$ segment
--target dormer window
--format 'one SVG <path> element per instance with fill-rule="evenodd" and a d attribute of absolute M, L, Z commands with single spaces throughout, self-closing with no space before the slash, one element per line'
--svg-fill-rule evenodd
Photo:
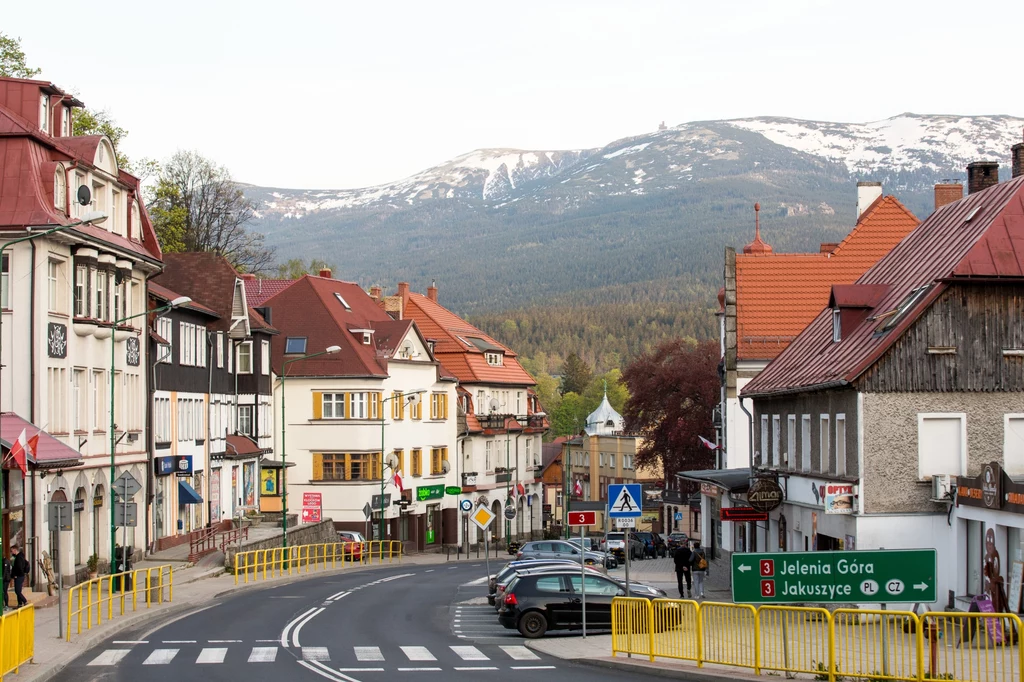
<path fill-rule="evenodd" d="M 366 345 L 370 345 L 372 341 L 372 334 L 369 332 L 364 332 L 363 335 L 363 344 Z"/>
<path fill-rule="evenodd" d="M 54 173 L 54 207 L 62 213 L 66 213 L 67 205 L 67 199 L 66 176 L 63 167 L 58 166 Z"/>
<path fill-rule="evenodd" d="M 49 103 L 49 96 L 45 94 L 40 94 L 39 126 L 40 130 L 48 134 L 50 133 L 50 125 L 51 111 Z"/>
<path fill-rule="evenodd" d="M 346 311 L 351 311 L 351 307 L 347 302 L 342 296 L 341 294 L 336 292 L 334 295 L 339 302 L 343 305 Z"/>
<path fill-rule="evenodd" d="M 841 341 L 841 312 L 839 308 L 834 308 L 832 311 L 833 335 L 833 342 L 837 343 Z"/>
<path fill-rule="evenodd" d="M 285 354 L 304 354 L 306 351 L 307 341 L 307 337 L 286 337 L 286 343 Z"/>
<path fill-rule="evenodd" d="M 886 332 L 895 327 L 907 312 L 913 308 L 918 301 L 929 289 L 931 285 L 924 285 L 911 290 L 895 309 L 879 315 L 877 319 L 881 319 L 882 322 L 877 329 L 877 332 L 882 333 Z"/>
<path fill-rule="evenodd" d="M 68 137 L 72 136 L 72 132 L 71 121 L 72 111 L 71 107 L 66 106 L 62 108 L 61 135 L 63 137 Z"/>
<path fill-rule="evenodd" d="M 494 366 L 503 366 L 503 355 L 500 353 L 489 352 L 485 354 L 485 359 L 488 364 Z"/>

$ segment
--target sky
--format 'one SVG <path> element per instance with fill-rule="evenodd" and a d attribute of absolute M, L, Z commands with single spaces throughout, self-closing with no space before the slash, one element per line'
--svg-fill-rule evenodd
<path fill-rule="evenodd" d="M 727 2 L 604 0 L 354 2 L 350 0 L 232 1 L 223 0 L 117 3 L 93 12 L 75 0 L 49 0 L 43 21 L 35 3 L 6 0 L 0 18 L 0 32 L 20 38 L 29 63 L 60 88 L 76 91 L 89 108 L 108 110 L 129 135 L 122 147 L 129 156 L 165 159 L 179 149 L 193 149 L 227 167 L 236 180 L 265 186 L 320 189 L 364 187 L 397 180 L 477 148 L 568 149 L 600 147 L 616 139 L 690 121 L 768 115 L 864 123 L 904 113 L 1024 115 L 1024 91 L 1012 82 L 1009 64 L 1024 18 L 1024 2 L 995 0 L 978 5 L 940 1 L 835 2 L 731 0 Z"/>

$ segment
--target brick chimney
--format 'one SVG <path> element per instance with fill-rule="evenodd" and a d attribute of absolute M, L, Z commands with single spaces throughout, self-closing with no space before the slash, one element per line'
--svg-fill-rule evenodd
<path fill-rule="evenodd" d="M 839 245 L 839 243 L 821 243 L 819 253 L 830 253 L 836 249 Z"/>
<path fill-rule="evenodd" d="M 332 270 L 329 268 L 321 268 L 319 272 L 319 277 L 330 279 L 332 276 Z"/>
<path fill-rule="evenodd" d="M 240 278 L 245 281 L 251 281 L 256 280 L 256 275 L 251 273 L 241 273 Z"/>
<path fill-rule="evenodd" d="M 857 183 L 857 216 L 858 220 L 863 213 L 876 200 L 882 196 L 882 186 L 881 182 L 869 181 L 861 181 Z"/>
<path fill-rule="evenodd" d="M 401 298 L 403 302 L 408 299 L 410 291 L 410 286 L 408 282 L 399 282 L 398 285 L 397 295 Z"/>
<path fill-rule="evenodd" d="M 968 179 L 968 193 L 969 195 L 986 189 L 998 183 L 998 162 L 987 161 L 971 162 L 967 167 Z"/>
<path fill-rule="evenodd" d="M 428 299 L 436 303 L 438 300 L 438 289 L 434 280 L 431 284 L 427 289 L 427 295 Z"/>
<path fill-rule="evenodd" d="M 950 203 L 960 200 L 963 196 L 963 185 L 959 182 L 946 182 L 942 183 L 937 183 L 934 187 L 934 211 Z"/>
<path fill-rule="evenodd" d="M 369 293 L 371 298 L 376 301 L 380 301 L 382 296 L 382 289 L 379 285 L 375 285 L 370 287 L 370 291 Z"/>
<path fill-rule="evenodd" d="M 1024 175 L 1024 142 L 1015 144 L 1011 147 L 1012 165 L 1012 178 L 1016 178 Z"/>

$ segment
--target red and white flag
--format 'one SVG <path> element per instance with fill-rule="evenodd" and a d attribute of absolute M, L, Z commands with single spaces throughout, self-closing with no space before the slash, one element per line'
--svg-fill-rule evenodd
<path fill-rule="evenodd" d="M 518 493 L 520 496 L 525 495 L 525 488 L 524 486 L 521 482 L 517 484 L 517 489 Z"/>
<path fill-rule="evenodd" d="M 404 492 L 402 480 L 400 473 L 400 471 L 396 470 L 393 475 L 391 482 L 395 487 L 397 487 L 400 493 Z"/>
<path fill-rule="evenodd" d="M 721 447 L 710 441 L 702 436 L 697 436 L 703 445 L 709 449 L 714 450 L 721 449 Z"/>
<path fill-rule="evenodd" d="M 26 432 L 24 428 L 15 442 L 11 447 L 10 452 L 11 457 L 21 470 L 23 474 L 27 474 L 27 464 L 26 466 L 27 454 L 30 446 L 26 438 Z M 32 439 L 38 442 L 38 434 Z"/>
<path fill-rule="evenodd" d="M 576 479 L 574 489 L 574 494 L 578 496 L 583 495 L 583 489 L 582 484 L 580 479 Z"/>

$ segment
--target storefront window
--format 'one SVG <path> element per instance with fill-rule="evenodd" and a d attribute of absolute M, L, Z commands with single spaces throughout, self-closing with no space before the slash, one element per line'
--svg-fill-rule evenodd
<path fill-rule="evenodd" d="M 981 594 L 983 588 L 982 579 L 983 537 L 983 524 L 979 521 L 967 520 L 967 547 L 966 558 L 967 594 L 972 596 Z"/>
<path fill-rule="evenodd" d="M 439 505 L 428 505 L 426 511 L 426 536 L 425 540 L 426 544 L 432 544 L 438 541 L 440 508 Z"/>

